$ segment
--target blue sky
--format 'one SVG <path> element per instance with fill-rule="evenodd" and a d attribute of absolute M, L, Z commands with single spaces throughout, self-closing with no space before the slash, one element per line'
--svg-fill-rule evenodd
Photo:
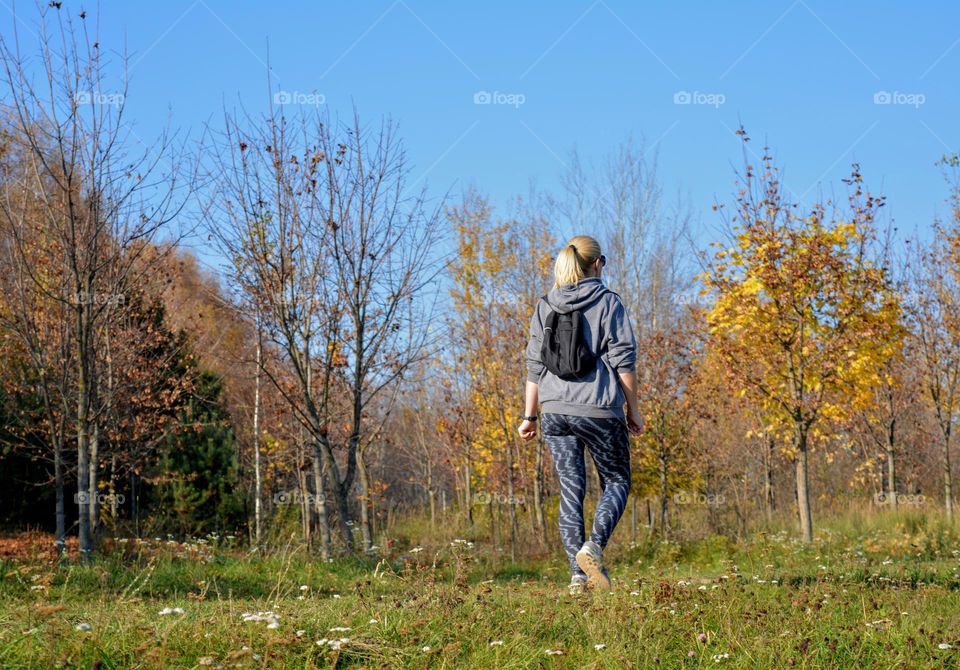
<path fill-rule="evenodd" d="M 399 123 L 417 179 L 423 179 L 436 194 L 473 185 L 502 205 L 510 195 L 526 192 L 530 179 L 545 189 L 553 189 L 574 144 L 586 156 L 602 157 L 628 134 L 643 138 L 658 152 L 664 188 L 685 193 L 706 227 L 717 221 L 709 206 L 716 198 L 729 203 L 741 147 L 732 132 L 742 122 L 753 137 L 757 152 L 766 138 L 786 170 L 786 186 L 807 200 L 838 182 L 858 160 L 871 187 L 888 196 L 888 213 L 903 231 L 926 226 L 947 195 L 934 162 L 945 152 L 960 150 L 960 4 L 802 0 L 727 3 L 683 2 L 554 1 L 550 3 L 375 0 L 360 2 L 253 2 L 213 0 L 150 2 L 100 0 L 101 46 L 112 51 L 129 50 L 132 66 L 128 108 L 140 137 L 154 137 L 171 117 L 172 127 L 196 134 L 206 121 L 218 122 L 223 106 L 241 100 L 250 110 L 266 107 L 268 46 L 275 88 L 297 95 L 319 94 L 333 112 L 349 113 L 353 103 L 367 120 L 387 114 Z M 36 14 L 32 3 L 19 2 L 21 36 L 29 44 Z M 10 35 L 10 0 L 2 0 L 2 33 Z M 493 104 L 475 104 L 476 93 L 498 93 Z M 65 1 L 72 10 L 95 4 Z"/>

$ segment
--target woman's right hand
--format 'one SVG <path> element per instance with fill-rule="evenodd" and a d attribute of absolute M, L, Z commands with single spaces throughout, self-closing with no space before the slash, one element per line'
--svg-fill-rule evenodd
<path fill-rule="evenodd" d="M 643 430 L 643 420 L 639 413 L 636 409 L 634 409 L 627 412 L 627 424 L 628 430 L 631 435 L 637 436 L 641 434 Z"/>
<path fill-rule="evenodd" d="M 525 419 L 520 425 L 518 431 L 521 438 L 525 441 L 535 438 L 537 433 L 536 423 Z"/>

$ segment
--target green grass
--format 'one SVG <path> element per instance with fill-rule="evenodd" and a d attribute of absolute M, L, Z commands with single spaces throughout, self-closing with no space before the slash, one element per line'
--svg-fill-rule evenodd
<path fill-rule="evenodd" d="M 738 545 L 720 536 L 679 543 L 611 544 L 608 554 L 616 591 L 577 597 L 566 594 L 567 573 L 558 553 L 514 563 L 474 534 L 472 546 L 450 540 L 457 530 L 448 527 L 432 545 L 424 528 L 414 523 L 389 555 L 371 560 L 343 559 L 326 563 L 290 546 L 264 557 L 198 543 L 154 542 L 109 546 L 105 556 L 89 566 L 5 563 L 0 584 L 0 667 L 172 668 L 469 667 L 484 668 L 717 668 L 939 668 L 960 666 L 960 563 L 956 533 L 938 518 L 905 515 L 839 519 L 822 527 L 814 547 L 804 547 L 782 531 Z M 269 611 L 278 615 L 276 628 L 242 615 Z M 316 641 L 347 638 L 340 648 Z M 159 615 L 167 607 L 184 609 L 182 614 Z"/>

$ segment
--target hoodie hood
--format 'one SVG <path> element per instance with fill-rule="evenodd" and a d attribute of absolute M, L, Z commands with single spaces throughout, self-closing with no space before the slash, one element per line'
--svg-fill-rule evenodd
<path fill-rule="evenodd" d="M 573 284 L 552 288 L 547 295 L 547 302 L 557 313 L 566 313 L 578 310 L 583 310 L 593 304 L 609 291 L 598 277 L 590 277 Z"/>

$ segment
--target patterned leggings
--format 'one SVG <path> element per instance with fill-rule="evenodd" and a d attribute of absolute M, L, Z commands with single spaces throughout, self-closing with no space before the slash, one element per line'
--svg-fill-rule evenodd
<path fill-rule="evenodd" d="M 547 413 L 542 415 L 542 432 L 555 464 L 560 484 L 561 496 L 559 514 L 559 527 L 562 540 L 574 575 L 583 575 L 574 557 L 584 543 L 584 526 L 583 503 L 586 485 L 584 447 L 589 451 L 599 474 L 602 493 L 596 509 L 590 539 L 604 549 L 624 511 L 631 482 L 628 430 L 622 418 L 595 418 Z"/>

